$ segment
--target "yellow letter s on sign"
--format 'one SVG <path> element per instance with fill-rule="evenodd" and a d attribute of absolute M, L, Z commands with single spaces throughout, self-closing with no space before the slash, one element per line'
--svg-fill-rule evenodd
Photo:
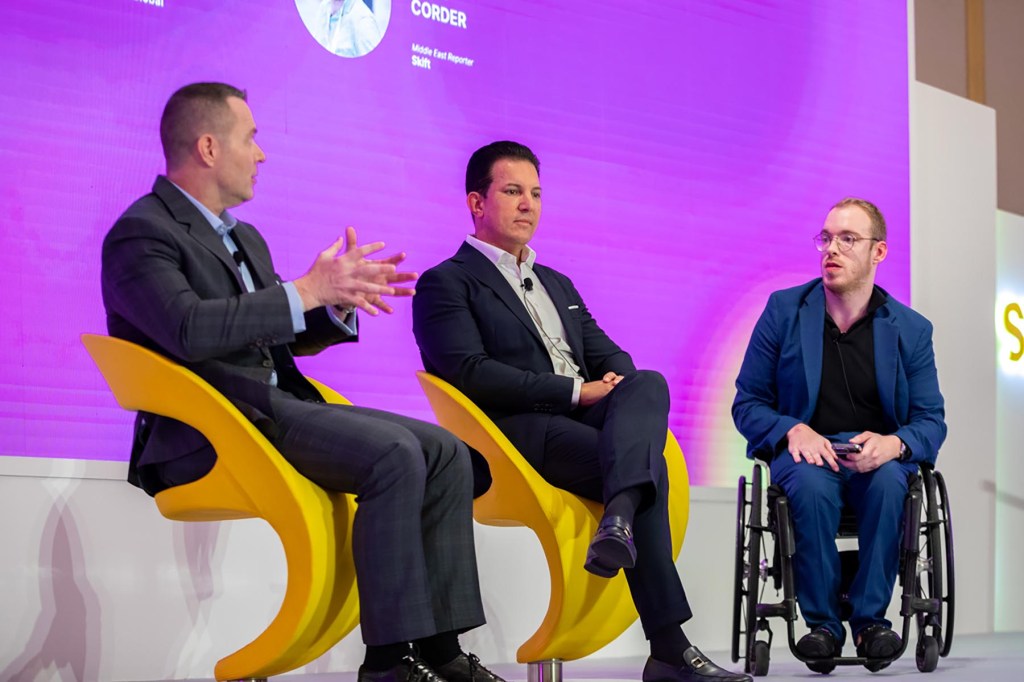
<path fill-rule="evenodd" d="M 1017 351 L 1010 351 L 1010 361 L 1019 361 L 1024 354 L 1024 334 L 1011 320 L 1011 313 L 1015 313 L 1018 320 L 1024 320 L 1024 313 L 1018 303 L 1012 302 L 1005 307 L 1004 312 L 1004 324 L 1006 329 L 1017 341 Z"/>

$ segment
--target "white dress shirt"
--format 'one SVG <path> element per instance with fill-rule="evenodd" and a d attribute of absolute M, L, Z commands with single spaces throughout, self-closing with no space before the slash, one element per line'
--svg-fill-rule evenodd
<path fill-rule="evenodd" d="M 497 247 L 482 241 L 468 234 L 465 242 L 475 248 L 492 262 L 524 305 L 536 327 L 550 357 L 555 374 L 573 379 L 573 389 L 571 404 L 574 408 L 578 405 L 583 381 L 574 355 L 566 339 L 565 329 L 554 302 L 533 270 L 537 252 L 525 245 L 526 257 L 520 264 L 515 256 Z M 527 291 L 525 283 L 528 278 L 533 286 Z"/>

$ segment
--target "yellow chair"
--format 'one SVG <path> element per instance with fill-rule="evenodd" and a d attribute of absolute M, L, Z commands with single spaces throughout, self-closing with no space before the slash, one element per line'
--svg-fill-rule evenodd
<path fill-rule="evenodd" d="M 540 541 L 549 567 L 551 586 L 549 608 L 539 628 L 517 651 L 517 661 L 529 664 L 529 680 L 559 680 L 561 661 L 583 658 L 616 639 L 638 617 L 622 572 L 610 581 L 583 570 L 588 546 L 602 516 L 602 506 L 552 486 L 536 472 L 492 421 L 460 391 L 436 376 L 421 371 L 416 374 L 440 424 L 482 454 L 488 461 L 493 479 L 492 488 L 475 502 L 474 517 L 480 523 L 496 526 L 528 526 Z M 670 484 L 669 510 L 674 558 L 681 549 L 689 512 L 689 485 L 685 461 L 675 437 L 669 432 L 665 452 Z"/>
<path fill-rule="evenodd" d="M 251 518 L 264 518 L 281 538 L 287 565 L 287 587 L 278 615 L 254 641 L 216 663 L 215 675 L 218 680 L 266 678 L 304 665 L 327 651 L 358 624 L 359 608 L 351 546 L 351 528 L 355 505 L 353 496 L 327 492 L 296 472 L 259 431 L 221 394 L 192 372 L 162 356 L 130 342 L 106 336 L 82 334 L 82 340 L 123 409 L 150 412 L 186 422 L 207 436 L 218 455 L 213 470 L 197 481 L 160 492 L 155 499 L 160 512 L 170 520 L 205 521 Z M 328 402 L 350 404 L 343 397 L 318 382 L 312 382 Z"/>

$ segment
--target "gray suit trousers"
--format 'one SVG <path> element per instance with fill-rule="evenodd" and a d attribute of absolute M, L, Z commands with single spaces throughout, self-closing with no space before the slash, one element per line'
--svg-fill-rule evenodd
<path fill-rule="evenodd" d="M 472 511 L 472 472 L 468 448 L 450 433 L 434 425 L 371 408 L 304 402 L 273 388 L 270 401 L 281 433 L 274 443 L 298 471 L 325 489 L 356 494 L 358 505 L 353 527 L 353 547 L 361 609 L 361 632 L 366 645 L 379 645 L 410 641 L 442 632 L 462 632 L 485 623 L 480 593 L 474 546 Z"/>

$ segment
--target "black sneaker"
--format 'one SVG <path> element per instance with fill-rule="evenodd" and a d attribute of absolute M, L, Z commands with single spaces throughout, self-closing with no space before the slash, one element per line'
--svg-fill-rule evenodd
<path fill-rule="evenodd" d="M 836 656 L 841 650 L 833 634 L 826 627 L 818 627 L 803 636 L 796 645 L 797 651 L 807 659 L 827 659 Z"/>

